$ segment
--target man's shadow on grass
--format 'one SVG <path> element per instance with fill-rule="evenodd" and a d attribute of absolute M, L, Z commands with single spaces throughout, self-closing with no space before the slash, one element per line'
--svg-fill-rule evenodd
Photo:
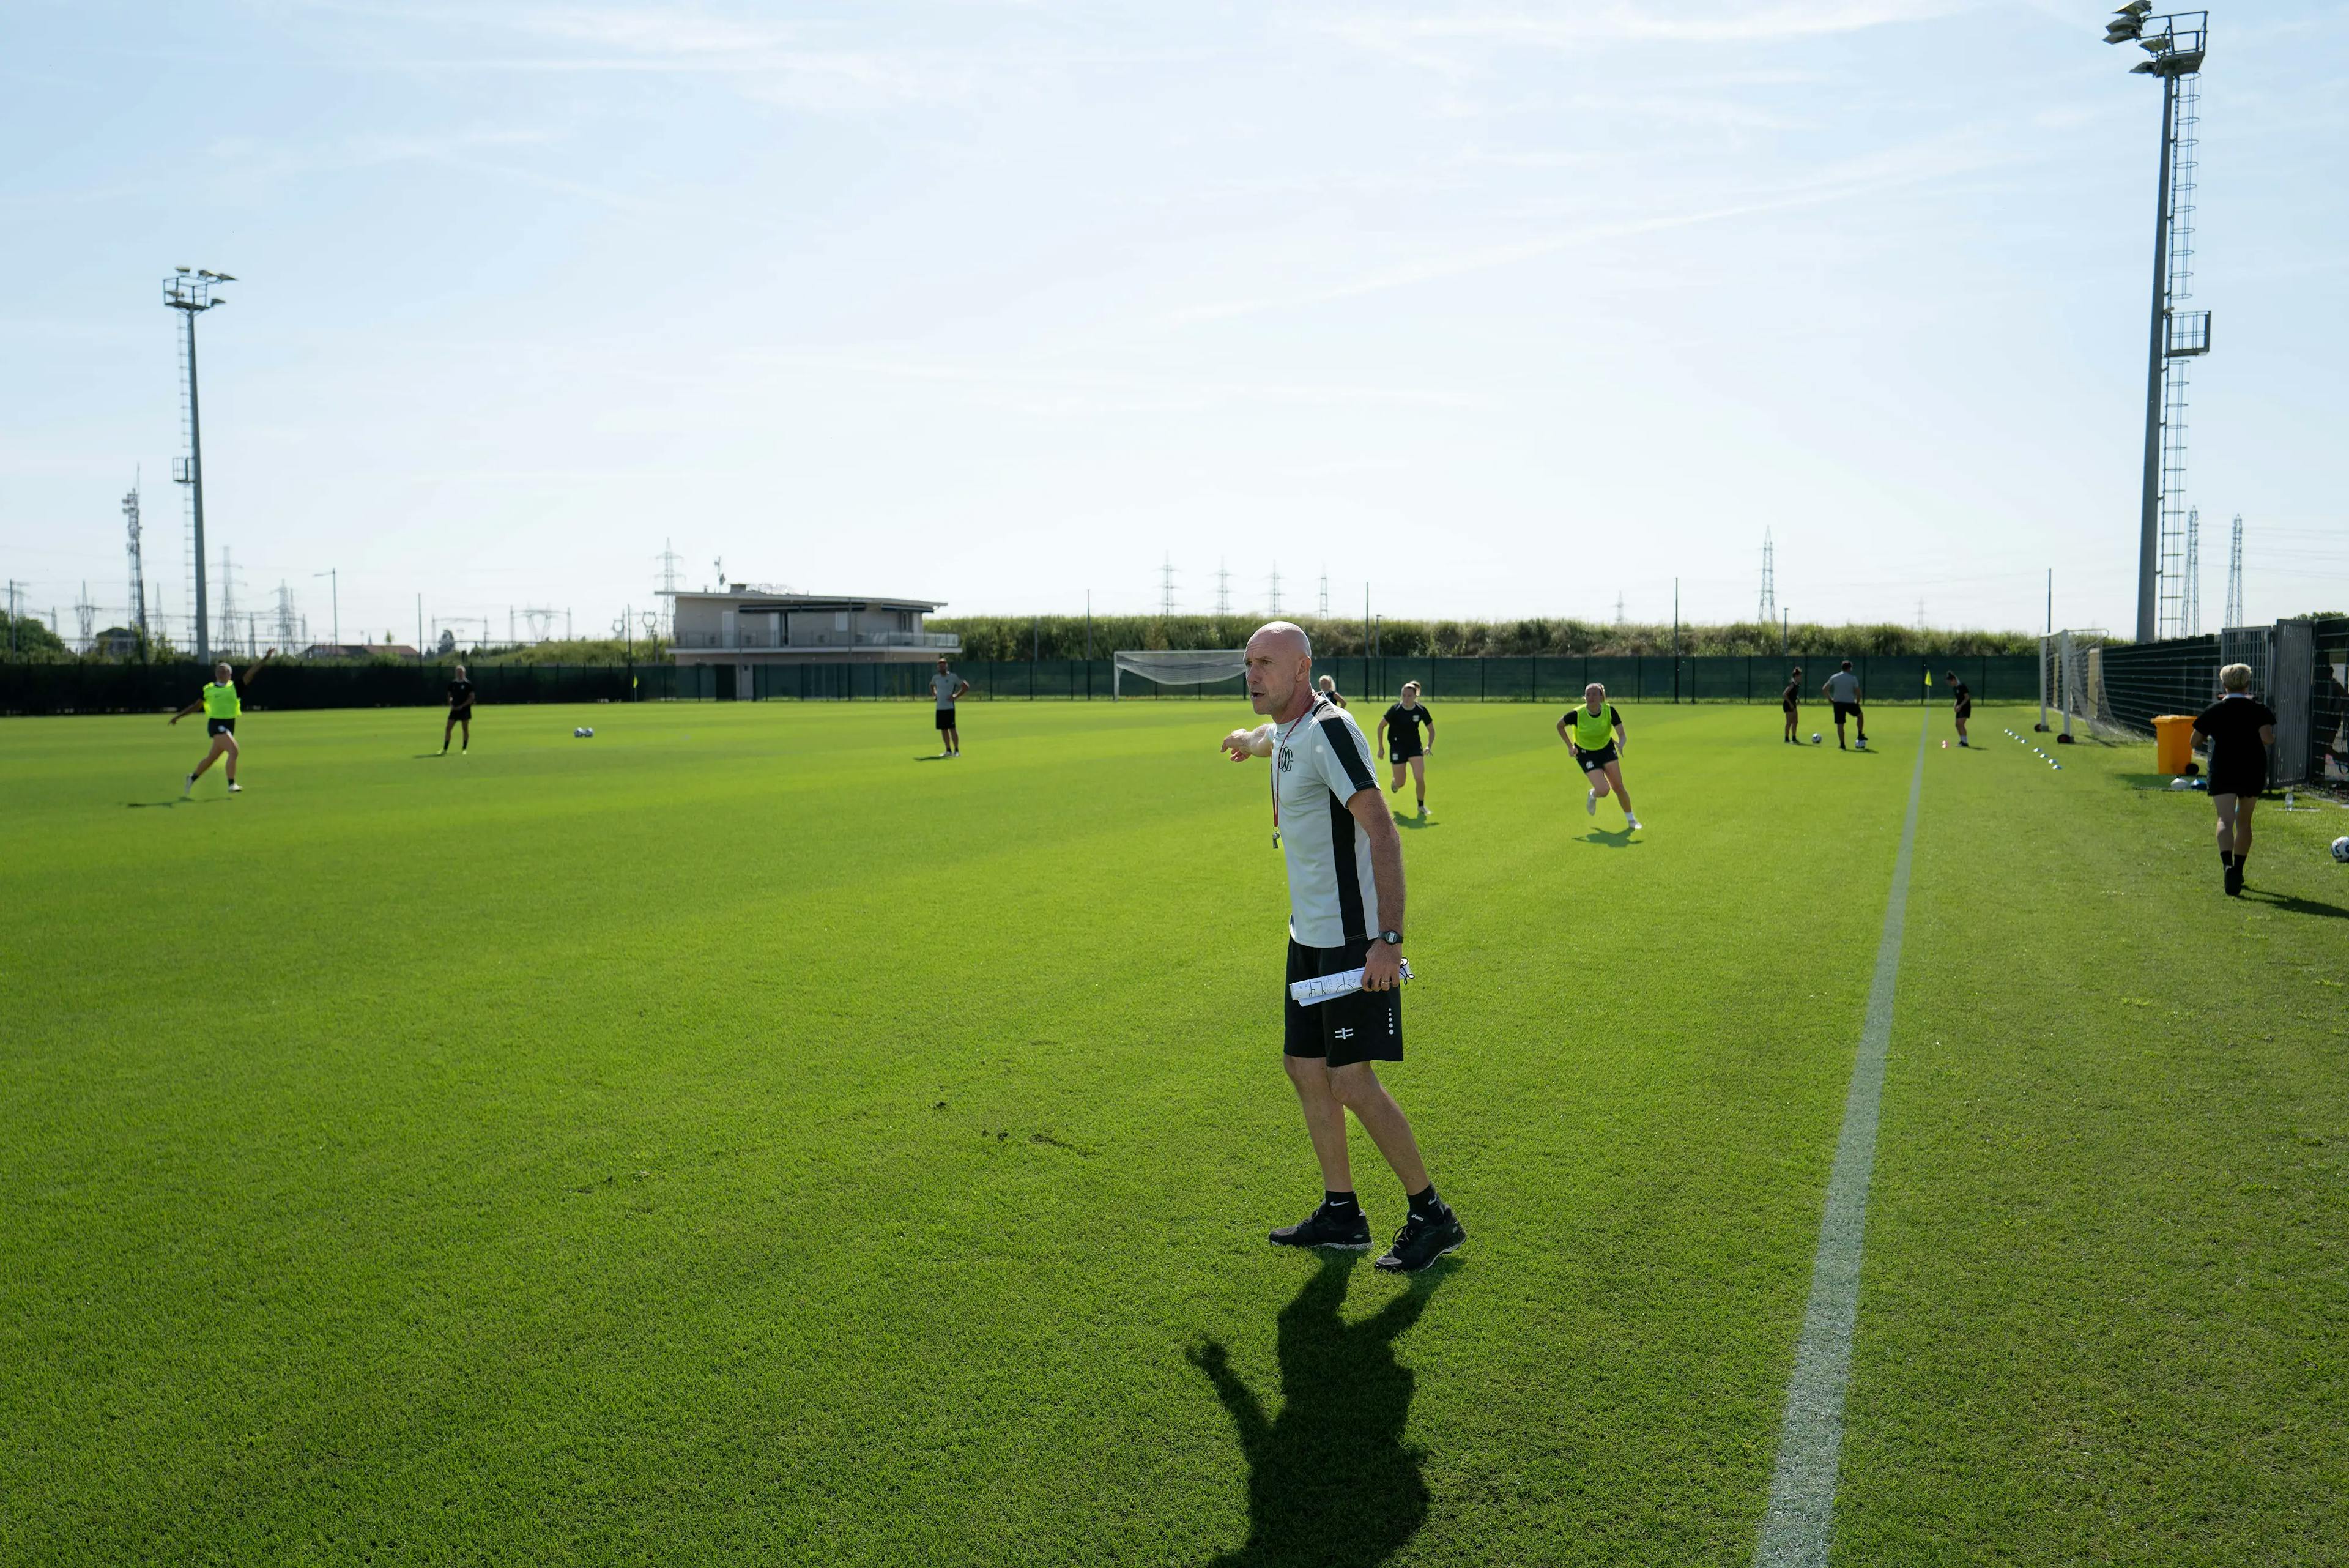
<path fill-rule="evenodd" d="M 2246 887 L 2243 895 L 2245 902 L 2255 902 L 2282 912 L 2335 919 L 2349 919 L 2349 909 L 2289 895 L 2269 892 Z"/>
<path fill-rule="evenodd" d="M 1632 837 L 1633 830 L 1628 827 L 1614 830 L 1594 829 L 1583 836 L 1581 841 L 1603 846 L 1619 848 L 1631 846 L 1640 842 Z"/>
<path fill-rule="evenodd" d="M 1422 1314 L 1441 1272 L 1423 1274 L 1371 1319 L 1348 1324 L 1340 1314 L 1358 1254 L 1324 1253 L 1315 1274 L 1279 1315 L 1277 1333 L 1283 1396 L 1279 1414 L 1268 1419 L 1255 1393 L 1229 1368 L 1225 1346 L 1210 1340 L 1188 1352 L 1188 1359 L 1208 1377 L 1233 1421 L 1249 1467 L 1249 1534 L 1244 1545 L 1216 1559 L 1216 1568 L 1283 1568 L 1309 1564 L 1364 1568 L 1383 1561 L 1408 1542 L 1425 1521 L 1431 1497 L 1422 1475 L 1423 1452 L 1403 1440 L 1415 1376 L 1397 1363 L 1391 1346 Z"/>
<path fill-rule="evenodd" d="M 1391 814 L 1398 826 L 1417 831 L 1438 826 L 1433 818 L 1418 815 L 1407 815 L 1400 811 L 1395 811 Z"/>

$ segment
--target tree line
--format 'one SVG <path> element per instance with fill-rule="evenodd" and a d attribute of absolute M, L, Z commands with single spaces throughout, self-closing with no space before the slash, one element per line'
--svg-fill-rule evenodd
<path fill-rule="evenodd" d="M 1299 617 L 1320 657 L 1468 657 L 1682 655 L 1793 656 L 1963 656 L 2036 654 L 2039 633 L 1978 629 L 1923 629 L 1888 623 L 1765 625 L 1758 622 L 1716 625 L 1596 622 L 1559 617 L 1507 620 L 1387 619 L 1368 628 L 1357 618 Z M 979 616 L 930 618 L 927 629 L 959 635 L 965 659 L 1012 661 L 1040 659 L 1105 658 L 1117 649 L 1237 649 L 1263 620 L 1258 616 Z"/>

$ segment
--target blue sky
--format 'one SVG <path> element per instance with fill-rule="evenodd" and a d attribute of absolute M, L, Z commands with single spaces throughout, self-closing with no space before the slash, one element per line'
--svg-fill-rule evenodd
<path fill-rule="evenodd" d="M 1800 618 L 2035 626 L 2052 566 L 2059 624 L 2130 626 L 2158 90 L 2100 40 L 2104 5 L 1687 0 L 1559 5 L 905 4 L 845 7 L 560 4 L 17 4 L 0 11 L 0 566 L 38 607 L 125 601 L 119 497 L 143 465 L 150 576 L 174 615 L 187 609 L 173 329 L 159 281 L 181 263 L 239 275 L 202 330 L 209 531 L 255 605 L 285 580 L 322 638 L 334 566 L 347 637 L 465 614 L 504 630 L 510 605 L 568 608 L 583 631 L 651 603 L 665 540 L 692 587 L 726 573 L 822 590 L 914 593 L 972 612 L 1151 608 L 1170 556 L 1183 608 L 1212 608 L 1221 561 L 1236 607 L 1312 607 L 1325 570 L 1335 609 L 1433 615 L 1670 615 L 1674 576 L 1689 619 L 1752 616 L 1764 529 L 1776 540 L 1778 597 Z M 2191 493 L 2206 513 L 2205 623 L 2218 619 L 2228 517 L 2247 517 L 2250 618 L 2349 605 L 2345 476 L 2349 13 L 2267 4 L 2220 11 L 2204 85 L 2197 299 L 2216 313 L 2215 351 L 2195 368 Z"/>

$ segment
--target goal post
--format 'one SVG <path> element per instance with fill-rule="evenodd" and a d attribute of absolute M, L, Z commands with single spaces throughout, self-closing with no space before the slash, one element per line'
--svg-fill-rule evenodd
<path fill-rule="evenodd" d="M 1243 677 L 1246 672 L 1245 650 L 1118 650 L 1113 653 L 1112 698 L 1122 699 L 1122 681 L 1125 673 L 1133 673 L 1160 686 L 1206 685 Z"/>
<path fill-rule="evenodd" d="M 2058 743 L 2075 743 L 2075 723 L 2100 741 L 2120 741 L 2134 738 L 2115 714 L 2107 688 L 2104 657 L 2107 634 L 2096 629 L 2066 629 L 2041 639 L 2041 728 L 2047 728 L 2049 709 L 2061 718 Z"/>

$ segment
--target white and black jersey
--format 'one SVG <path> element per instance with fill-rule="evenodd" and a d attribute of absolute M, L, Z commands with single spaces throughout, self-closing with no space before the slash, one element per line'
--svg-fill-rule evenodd
<path fill-rule="evenodd" d="M 1305 946 L 1327 949 L 1362 940 L 1381 929 L 1370 845 L 1345 805 L 1356 793 L 1378 790 L 1371 770 L 1369 745 L 1350 712 L 1319 698 L 1310 711 L 1292 724 L 1275 726 L 1272 781 L 1291 898 L 1290 937 Z"/>

